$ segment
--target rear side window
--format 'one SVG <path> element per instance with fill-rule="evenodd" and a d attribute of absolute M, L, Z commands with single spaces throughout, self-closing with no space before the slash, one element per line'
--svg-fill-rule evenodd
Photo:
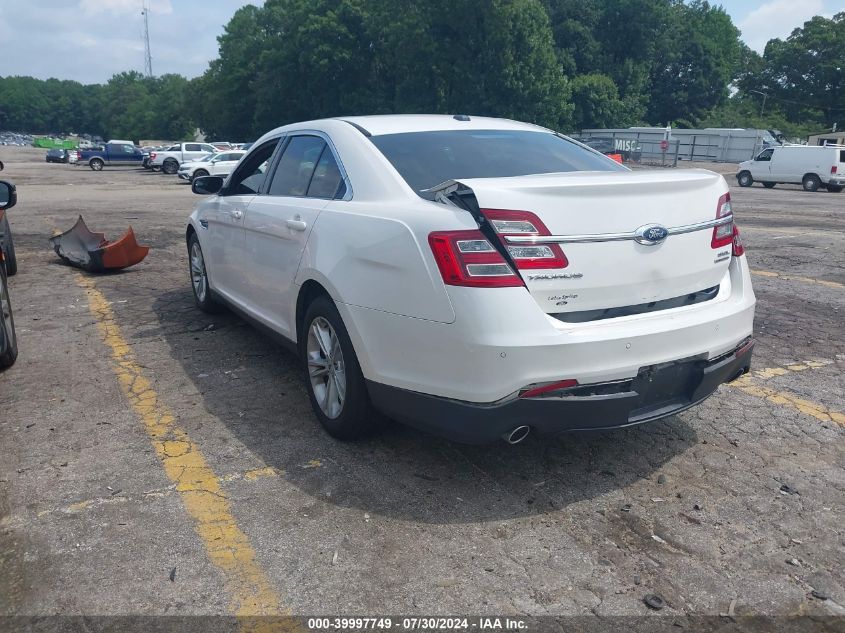
<path fill-rule="evenodd" d="M 839 162 L 841 163 L 845 163 L 845 150 L 840 150 L 839 155 Z"/>
<path fill-rule="evenodd" d="M 308 197 L 324 198 L 329 199 L 342 196 L 345 191 L 341 191 L 342 177 L 333 153 L 327 144 L 323 150 L 312 177 L 310 185 L 307 192 Z"/>
<path fill-rule="evenodd" d="M 321 137 L 301 135 L 293 137 L 285 149 L 277 167 L 268 191 L 268 195 L 279 196 L 306 196 L 317 164 L 326 145 L 325 141 Z"/>
<path fill-rule="evenodd" d="M 198 144 L 186 144 L 185 147 L 185 151 L 194 152 L 198 151 L 202 151 L 200 145 Z"/>
<path fill-rule="evenodd" d="M 369 137 L 371 141 L 382 152 L 412 189 L 424 198 L 433 199 L 425 190 L 452 179 L 520 176 L 524 175 L 579 171 L 627 171 L 624 167 L 607 158 L 598 155 L 564 138 L 549 132 L 516 130 L 462 130 L 458 131 L 432 131 L 392 134 Z"/>

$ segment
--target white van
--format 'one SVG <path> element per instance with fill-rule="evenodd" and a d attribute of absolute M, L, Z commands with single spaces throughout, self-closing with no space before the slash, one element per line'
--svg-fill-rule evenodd
<path fill-rule="evenodd" d="M 805 191 L 815 191 L 824 186 L 831 192 L 840 192 L 845 186 L 845 146 L 838 145 L 818 146 L 786 145 L 764 149 L 754 159 L 740 163 L 736 177 L 740 186 L 749 187 L 757 180 L 769 189 L 779 183 L 802 184 Z"/>

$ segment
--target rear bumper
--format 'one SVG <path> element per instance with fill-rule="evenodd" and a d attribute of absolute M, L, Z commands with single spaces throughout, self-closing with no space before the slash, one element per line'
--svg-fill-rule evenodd
<path fill-rule="evenodd" d="M 634 379 L 580 386 L 575 393 L 594 392 L 600 395 L 569 395 L 520 399 L 515 394 L 499 402 L 482 404 L 439 397 L 368 381 L 368 389 L 374 405 L 387 415 L 399 421 L 454 441 L 472 444 L 492 442 L 518 426 L 527 425 L 535 432 L 547 434 L 569 431 L 604 430 L 636 425 L 674 415 L 701 402 L 712 394 L 721 383 L 728 382 L 749 371 L 754 343 L 744 342 L 734 350 L 712 360 L 697 357 L 641 368 Z"/>

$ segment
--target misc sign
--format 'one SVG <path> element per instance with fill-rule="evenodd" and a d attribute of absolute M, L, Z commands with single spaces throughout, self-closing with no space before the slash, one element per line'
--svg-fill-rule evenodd
<path fill-rule="evenodd" d="M 638 149 L 638 141 L 633 139 L 624 139 L 618 138 L 614 140 L 614 149 L 617 151 L 622 151 L 629 152 L 634 151 Z"/>

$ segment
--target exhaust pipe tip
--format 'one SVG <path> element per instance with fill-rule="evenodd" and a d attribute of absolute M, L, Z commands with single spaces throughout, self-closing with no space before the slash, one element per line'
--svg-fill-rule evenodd
<path fill-rule="evenodd" d="M 512 445 L 517 444 L 524 440 L 530 434 L 530 426 L 522 425 L 516 427 L 502 436 L 507 443 Z"/>

